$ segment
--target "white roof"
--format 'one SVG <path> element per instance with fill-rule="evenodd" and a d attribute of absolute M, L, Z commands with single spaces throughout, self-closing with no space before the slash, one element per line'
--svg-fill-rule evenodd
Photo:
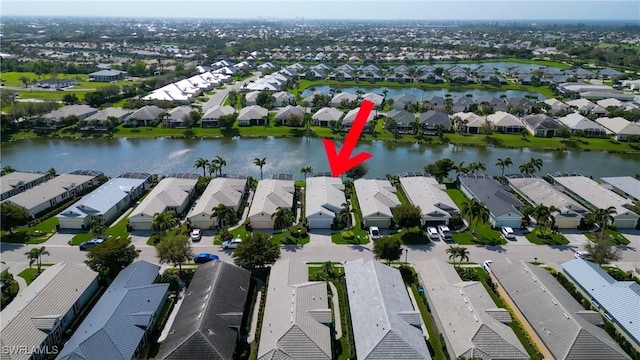
<path fill-rule="evenodd" d="M 605 209 L 612 206 L 616 209 L 617 213 L 614 218 L 624 214 L 639 217 L 640 216 L 630 211 L 626 206 L 631 205 L 631 201 L 601 186 L 593 180 L 583 176 L 552 176 L 554 180 L 584 200 L 592 206 L 599 209 Z"/>
<path fill-rule="evenodd" d="M 215 105 L 207 110 L 202 117 L 202 119 L 219 119 L 221 116 L 233 114 L 236 110 L 232 107 L 227 105 L 225 106 L 219 105 Z"/>
<path fill-rule="evenodd" d="M 0 192 L 3 194 L 10 191 L 15 188 L 27 183 L 43 178 L 47 176 L 47 174 L 41 173 L 36 173 L 20 172 L 16 171 L 7 174 L 0 177 Z"/>
<path fill-rule="evenodd" d="M 377 179 L 356 179 L 354 183 L 360 209 L 363 217 L 384 215 L 390 218 L 392 216 L 391 208 L 398 206 L 401 203 L 395 193 L 397 190 L 389 181 Z"/>
<path fill-rule="evenodd" d="M 344 185 L 340 178 L 330 177 L 310 177 L 306 179 L 305 194 L 305 213 L 307 217 L 318 215 L 326 216 L 330 218 L 335 218 L 336 213 L 340 211 L 342 204 L 346 202 L 346 198 L 344 192 Z"/>
<path fill-rule="evenodd" d="M 243 108 L 239 111 L 238 120 L 242 120 L 261 119 L 268 115 L 268 110 L 264 108 L 257 105 L 248 106 Z"/>
<path fill-rule="evenodd" d="M 452 347 L 451 351 L 456 357 L 493 359 L 529 359 L 529 356 L 512 330 L 507 324 L 512 320 L 507 310 L 496 305 L 482 284 L 476 281 L 462 281 L 453 266 L 435 259 L 415 264 L 425 288 L 425 293 L 428 297 L 439 322 L 439 327 Z"/>
<path fill-rule="evenodd" d="M 145 216 L 152 219 L 155 214 L 163 212 L 169 208 L 177 208 L 189 201 L 190 194 L 194 191 L 197 179 L 179 178 L 165 178 L 160 181 L 131 213 L 129 217 L 134 217 Z"/>
<path fill-rule="evenodd" d="M 559 100 L 554 98 L 549 98 L 551 99 L 545 99 L 543 102 L 549 105 L 553 108 L 558 109 L 564 109 L 568 108 L 568 105 L 563 102 Z"/>
<path fill-rule="evenodd" d="M 376 106 L 382 105 L 381 104 L 384 99 L 384 96 L 374 93 L 369 92 L 362 95 L 362 97 L 365 101 L 366 100 L 373 102 Z"/>
<path fill-rule="evenodd" d="M 569 211 L 584 215 L 589 212 L 584 207 L 554 187 L 543 179 L 535 177 L 512 177 L 507 179 L 511 186 L 530 200 L 535 205 L 553 206 L 559 209 L 561 213 L 565 213 Z"/>
<path fill-rule="evenodd" d="M 559 118 L 558 121 L 565 125 L 574 130 L 599 129 L 605 132 L 605 129 L 600 125 L 576 112 L 577 113 L 572 113 L 564 117 Z"/>
<path fill-rule="evenodd" d="M 332 99 L 329 104 L 333 106 L 337 106 L 344 100 L 350 102 L 358 99 L 358 95 L 346 92 L 341 92 L 343 93 L 336 94 Z"/>
<path fill-rule="evenodd" d="M 255 192 L 248 216 L 250 217 L 264 213 L 269 216 L 275 213 L 278 207 L 287 208 L 291 208 L 293 205 L 293 195 L 295 190 L 294 181 L 284 180 L 264 179 L 259 182 Z"/>
<path fill-rule="evenodd" d="M 459 212 L 458 208 L 451 198 L 445 193 L 445 186 L 440 184 L 432 177 L 416 176 L 418 177 L 401 177 L 400 182 L 410 202 L 415 206 L 419 206 L 424 217 L 440 216 L 445 218 L 449 218 L 451 213 Z"/>
<path fill-rule="evenodd" d="M 602 177 L 601 180 L 609 184 L 615 188 L 636 199 L 640 199 L 640 181 L 636 178 L 629 176 L 623 176 L 619 177 Z"/>
<path fill-rule="evenodd" d="M 578 99 L 572 100 L 566 102 L 567 105 L 575 107 L 580 111 L 590 111 L 605 112 L 605 109 L 598 105 L 586 99 L 582 98 Z"/>
<path fill-rule="evenodd" d="M 240 205 L 246 184 L 247 180 L 243 179 L 222 178 L 218 177 L 211 180 L 200 197 L 196 202 L 194 206 L 188 215 L 188 218 L 202 217 L 204 213 L 209 219 L 213 213 L 212 209 L 216 207 L 220 204 L 231 207 L 236 208 Z"/>
<path fill-rule="evenodd" d="M 515 126 L 524 127 L 524 126 L 517 116 L 502 111 L 498 111 L 493 114 L 487 116 L 487 120 L 495 126 L 500 127 L 513 127 Z"/>
<path fill-rule="evenodd" d="M 1 346 L 25 346 L 31 351 L 32 347 L 36 347 L 42 345 L 57 321 L 69 312 L 86 290 L 97 277 L 97 273 L 91 270 L 85 265 L 62 262 L 47 268 L 2 311 L 0 330 L 2 334 Z M 10 359 L 30 359 L 31 352 L 15 352 L 6 357 Z M 68 324 L 71 319 L 67 319 Z"/>
<path fill-rule="evenodd" d="M 313 121 L 314 120 L 324 121 L 337 120 L 335 121 L 340 120 L 340 118 L 344 115 L 344 111 L 331 107 L 324 107 L 320 109 L 312 116 Z"/>
<path fill-rule="evenodd" d="M 357 108 L 350 110 L 344 117 L 342 121 L 343 126 L 344 125 L 351 124 L 354 122 L 357 115 L 360 109 L 361 108 Z M 374 113 L 370 112 L 367 118 L 366 123 L 370 122 L 374 120 Z"/>
<path fill-rule="evenodd" d="M 271 268 L 258 351 L 258 360 L 285 359 L 332 359 L 330 329 L 328 325 L 331 321 L 331 311 L 329 307 L 327 292 L 327 286 L 325 282 L 308 282 L 308 269 L 306 264 L 290 259 L 278 260 Z"/>
<path fill-rule="evenodd" d="M 472 112 L 459 112 L 452 115 L 451 118 L 458 117 L 462 119 L 467 121 L 466 127 L 480 127 L 485 122 L 485 118 L 478 115 Z"/>
<path fill-rule="evenodd" d="M 634 135 L 640 136 L 640 125 L 634 122 L 631 122 L 621 117 L 610 118 L 606 117 L 598 118 L 595 121 L 599 124 L 603 126 L 611 132 L 615 134 Z"/>

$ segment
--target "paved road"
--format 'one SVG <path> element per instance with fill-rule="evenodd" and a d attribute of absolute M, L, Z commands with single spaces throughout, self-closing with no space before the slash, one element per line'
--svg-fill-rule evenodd
<path fill-rule="evenodd" d="M 237 90 L 242 88 L 243 84 L 248 83 L 253 80 L 257 79 L 261 74 L 260 72 L 254 72 L 253 76 L 241 81 L 237 81 L 232 85 L 226 85 L 224 89 L 214 89 L 215 92 L 203 106 L 203 112 L 205 112 L 210 108 L 217 105 L 221 105 L 229 92 L 233 90 Z"/>

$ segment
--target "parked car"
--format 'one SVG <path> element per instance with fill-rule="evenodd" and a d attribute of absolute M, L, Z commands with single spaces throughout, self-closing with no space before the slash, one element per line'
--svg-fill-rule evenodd
<path fill-rule="evenodd" d="M 439 236 L 445 241 L 451 241 L 452 239 L 452 235 L 448 226 L 444 225 L 438 225 L 437 229 L 438 231 Z"/>
<path fill-rule="evenodd" d="M 492 260 L 485 260 L 483 264 L 483 268 L 488 274 L 490 271 L 490 267 L 493 262 Z"/>
<path fill-rule="evenodd" d="M 574 255 L 575 258 L 578 259 L 591 260 L 591 255 L 589 252 L 585 251 L 576 251 Z"/>
<path fill-rule="evenodd" d="M 511 227 L 502 227 L 501 230 L 501 234 L 508 240 L 515 240 L 515 236 L 514 231 Z"/>
<path fill-rule="evenodd" d="M 192 241 L 200 241 L 202 236 L 202 230 L 200 229 L 193 229 L 190 234 L 190 237 Z"/>
<path fill-rule="evenodd" d="M 98 238 L 94 238 L 87 241 L 83 242 L 79 245 L 79 249 L 82 251 L 87 251 L 94 247 L 99 245 L 103 243 L 106 239 Z"/>
<path fill-rule="evenodd" d="M 438 232 L 436 228 L 434 227 L 427 227 L 427 231 L 428 237 L 432 240 L 439 240 L 440 237 Z"/>
<path fill-rule="evenodd" d="M 378 227 L 374 226 L 370 226 L 369 229 L 369 234 L 371 239 L 374 240 L 382 237 Z"/>
<path fill-rule="evenodd" d="M 199 253 L 193 257 L 193 261 L 196 263 L 205 263 L 214 260 L 218 260 L 219 258 L 217 255 L 209 253 Z"/>
<path fill-rule="evenodd" d="M 238 238 L 233 238 L 235 239 L 228 240 L 222 243 L 222 248 L 225 249 L 235 249 L 242 241 L 242 239 Z"/>

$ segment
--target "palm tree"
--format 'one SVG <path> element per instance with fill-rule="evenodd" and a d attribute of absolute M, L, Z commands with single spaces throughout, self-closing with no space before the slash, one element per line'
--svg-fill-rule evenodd
<path fill-rule="evenodd" d="M 351 214 L 352 210 L 349 202 L 348 201 L 341 204 L 341 209 L 338 214 L 338 217 L 340 221 L 344 219 L 345 219 L 347 224 L 346 228 L 348 229 L 351 228 Z"/>
<path fill-rule="evenodd" d="M 478 222 L 482 221 L 484 223 L 489 220 L 489 211 L 483 203 L 474 198 L 474 199 L 462 203 L 461 210 L 462 215 L 469 219 L 469 227 L 473 224 L 475 218 L 475 225 L 473 226 L 472 233 L 475 233 L 476 227 L 477 229 Z"/>
<path fill-rule="evenodd" d="M 309 174 L 313 173 L 313 168 L 311 166 L 307 166 L 302 168 L 301 167 L 300 172 L 305 176 L 305 180 Z"/>
<path fill-rule="evenodd" d="M 212 209 L 212 213 L 211 217 L 216 218 L 219 226 L 224 228 L 232 222 L 235 218 L 235 212 L 233 208 L 222 204 L 220 204 Z"/>
<path fill-rule="evenodd" d="M 617 211 L 614 206 L 609 206 L 611 207 L 600 209 L 594 209 L 588 216 L 597 223 L 600 228 L 600 237 L 603 238 L 604 236 L 604 231 L 608 224 L 614 222 L 613 215 L 617 215 Z"/>
<path fill-rule="evenodd" d="M 167 211 L 156 213 L 154 215 L 151 224 L 152 229 L 158 233 L 158 234 L 162 233 L 163 234 L 169 229 L 173 228 L 178 224 L 178 220 L 176 217 L 176 212 L 172 210 L 171 211 Z"/>
<path fill-rule="evenodd" d="M 448 249 L 446 249 L 446 253 L 449 254 L 449 260 L 453 261 L 454 265 L 454 267 L 457 267 L 456 264 L 457 255 L 458 251 L 458 247 L 454 247 L 450 245 Z"/>
<path fill-rule="evenodd" d="M 533 173 L 537 172 L 535 171 L 540 171 L 543 166 L 543 160 L 539 158 L 534 158 L 532 157 L 529 163 L 531 164 L 531 168 L 534 169 L 535 169 Z"/>
<path fill-rule="evenodd" d="M 222 170 L 227 164 L 226 162 L 221 156 L 217 155 L 216 156 L 211 162 L 212 163 L 216 164 L 217 169 L 219 172 L 219 176 L 222 176 Z"/>
<path fill-rule="evenodd" d="M 194 164 L 194 168 L 199 169 L 197 168 L 202 168 L 203 172 L 203 177 L 205 177 L 206 176 L 205 171 L 206 170 L 208 165 L 209 165 L 209 161 L 206 159 L 201 157 L 197 159 Z"/>
<path fill-rule="evenodd" d="M 274 212 L 270 218 L 274 219 L 274 224 L 275 228 L 280 229 L 288 229 L 295 220 L 295 218 L 290 208 L 277 207 L 275 214 Z"/>
<path fill-rule="evenodd" d="M 48 169 L 47 174 L 49 178 L 53 178 L 57 176 L 57 172 L 56 172 L 55 168 L 52 167 Z"/>
<path fill-rule="evenodd" d="M 509 157 L 508 157 L 504 159 L 500 158 L 498 158 L 496 164 L 494 165 L 501 168 L 501 177 L 504 177 L 504 174 L 505 168 L 511 166 L 513 163 L 511 158 Z"/>
<path fill-rule="evenodd" d="M 488 170 L 487 169 L 486 166 L 487 165 L 482 162 L 474 162 L 476 163 L 471 163 L 469 166 L 470 172 L 474 174 L 481 170 L 484 171 Z"/>
<path fill-rule="evenodd" d="M 414 135 L 418 135 L 422 127 L 421 124 L 420 120 L 417 118 L 415 118 L 414 121 L 411 122 L 412 131 Z"/>
<path fill-rule="evenodd" d="M 216 174 L 219 169 L 219 165 L 217 163 L 213 162 L 209 162 L 207 166 L 209 174 L 209 176 L 214 175 Z"/>
<path fill-rule="evenodd" d="M 51 254 L 47 251 L 45 246 L 43 246 L 39 248 L 34 248 L 27 252 L 25 254 L 29 260 L 29 265 L 30 269 L 34 262 L 37 266 L 37 273 L 40 274 L 41 272 L 41 266 L 42 264 L 41 259 L 42 255 L 46 255 L 48 256 Z"/>
<path fill-rule="evenodd" d="M 536 171 L 535 169 L 529 161 L 528 163 L 524 163 L 520 165 L 519 166 L 519 170 L 521 174 L 529 175 L 535 173 Z"/>
<path fill-rule="evenodd" d="M 263 167 L 266 163 L 266 158 L 255 158 L 254 160 L 254 164 L 260 168 L 261 180 L 263 179 Z"/>
<path fill-rule="evenodd" d="M 453 246 L 449 246 L 449 247 L 446 251 L 449 256 L 449 260 L 452 260 L 456 268 L 464 261 L 468 261 L 469 259 L 469 252 L 467 248 L 458 246 L 454 247 Z M 456 259 L 460 259 L 460 260 L 459 264 L 456 264 Z"/>
<path fill-rule="evenodd" d="M 452 169 L 452 170 L 456 172 L 456 178 L 458 178 L 461 173 L 465 173 L 466 167 L 464 162 L 460 162 L 459 164 L 453 166 Z"/>
<path fill-rule="evenodd" d="M 541 234 L 544 235 L 548 226 L 552 213 L 558 211 L 558 209 L 552 205 L 547 207 L 543 204 L 539 204 L 533 209 L 531 214 L 535 219 L 538 224 L 542 227 Z"/>

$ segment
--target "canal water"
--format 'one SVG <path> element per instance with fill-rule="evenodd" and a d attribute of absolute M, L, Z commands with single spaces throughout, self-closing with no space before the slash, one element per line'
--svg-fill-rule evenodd
<path fill-rule="evenodd" d="M 99 170 L 112 177 L 127 171 L 146 172 L 165 175 L 174 172 L 203 172 L 193 166 L 196 160 L 201 157 L 211 159 L 218 155 L 222 156 L 228 163 L 222 172 L 249 175 L 259 178 L 259 168 L 253 164 L 255 158 L 266 158 L 266 164 L 263 168 L 265 178 L 275 173 L 290 173 L 301 179 L 300 168 L 311 165 L 315 171 L 330 171 L 321 138 L 306 138 L 204 139 L 198 140 L 176 139 L 121 139 L 60 139 L 29 139 L 1 144 L 0 166 L 11 166 L 19 170 L 32 171 L 45 171 L 53 166 L 60 173 L 81 169 Z M 499 174 L 500 170 L 494 166 L 496 159 L 510 157 L 514 164 L 507 172 L 517 172 L 518 165 L 528 161 L 532 156 L 544 160 L 543 174 L 558 171 L 572 171 L 596 177 L 609 176 L 634 175 L 640 172 L 640 154 L 617 154 L 595 151 L 542 151 L 526 149 L 511 149 L 445 145 L 413 144 L 375 141 L 360 143 L 356 151 L 368 151 L 374 156 L 367 163 L 369 167 L 368 177 L 377 177 L 409 171 L 421 171 L 425 165 L 439 159 L 450 158 L 457 162 L 485 162 L 489 174 Z"/>

